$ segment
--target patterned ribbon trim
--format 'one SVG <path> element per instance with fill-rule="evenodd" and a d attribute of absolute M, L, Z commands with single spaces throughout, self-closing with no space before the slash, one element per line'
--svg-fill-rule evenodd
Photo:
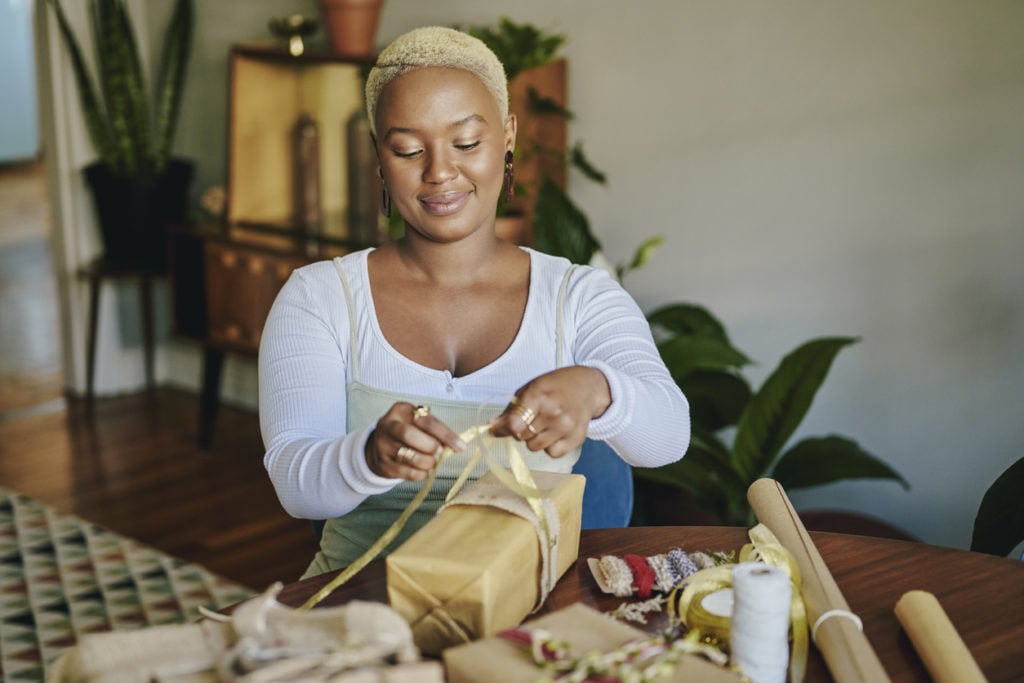
<path fill-rule="evenodd" d="M 518 442 L 512 441 L 514 447 L 509 450 L 511 475 L 502 467 L 484 446 L 486 438 L 495 439 L 489 432 L 490 424 L 485 424 L 469 428 L 458 436 L 467 444 L 475 443 L 476 449 L 469 459 L 447 496 L 447 500 L 451 499 L 465 483 L 480 459 L 485 458 L 489 469 L 504 485 L 526 499 L 531 509 L 536 515 L 541 528 L 542 543 L 546 546 L 548 558 L 552 555 L 556 541 L 544 509 L 544 495 L 537 487 L 518 448 Z M 455 452 L 450 448 L 445 447 L 417 493 L 393 524 L 358 558 L 312 596 L 298 610 L 311 609 L 328 597 L 332 592 L 347 582 L 359 572 L 396 538 L 412 515 L 423 503 L 434 484 L 441 464 Z M 544 574 L 550 574 L 554 569 L 545 566 Z"/>

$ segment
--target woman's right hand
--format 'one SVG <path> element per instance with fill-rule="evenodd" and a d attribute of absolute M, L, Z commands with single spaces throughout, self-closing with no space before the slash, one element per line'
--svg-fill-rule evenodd
<path fill-rule="evenodd" d="M 381 419 L 367 441 L 365 455 L 369 467 L 376 475 L 388 478 L 399 478 L 411 481 L 421 481 L 426 478 L 444 448 L 449 447 L 456 451 L 464 450 L 467 446 L 452 429 L 430 413 L 429 407 L 400 402 L 393 405 Z"/>

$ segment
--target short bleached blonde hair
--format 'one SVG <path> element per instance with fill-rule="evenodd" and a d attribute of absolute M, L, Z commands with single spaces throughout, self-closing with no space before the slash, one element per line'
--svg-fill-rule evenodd
<path fill-rule="evenodd" d="M 367 112 L 373 134 L 377 134 L 375 116 L 379 97 L 386 86 L 397 77 L 419 68 L 438 67 L 467 71 L 477 76 L 494 97 L 503 121 L 509 116 L 507 79 L 503 66 L 498 58 L 481 40 L 457 30 L 439 26 L 417 28 L 399 36 L 382 51 L 368 77 L 365 91 Z"/>

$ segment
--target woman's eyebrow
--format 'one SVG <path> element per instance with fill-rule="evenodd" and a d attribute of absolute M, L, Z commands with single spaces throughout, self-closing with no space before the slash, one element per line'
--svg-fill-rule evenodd
<path fill-rule="evenodd" d="M 486 123 L 486 119 L 482 116 L 478 114 L 470 114 L 470 115 L 460 120 L 455 122 L 448 126 L 449 129 L 460 127 L 470 123 L 478 122 L 479 123 Z"/>
<path fill-rule="evenodd" d="M 464 118 L 454 122 L 447 127 L 449 130 L 461 127 L 471 123 L 481 123 L 486 124 L 486 119 L 482 116 L 478 114 L 470 114 Z M 414 134 L 418 132 L 418 129 L 406 127 L 395 126 L 388 129 L 383 138 L 386 142 L 392 135 L 399 134 Z"/>

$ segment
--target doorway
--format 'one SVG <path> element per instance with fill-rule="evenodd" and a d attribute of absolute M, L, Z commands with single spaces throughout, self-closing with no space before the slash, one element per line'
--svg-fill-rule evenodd
<path fill-rule="evenodd" d="M 5 105 L 0 111 L 0 420 L 12 419 L 26 414 L 63 408 L 63 378 L 57 283 L 51 244 L 52 226 L 47 176 L 41 153 L 36 87 L 36 70 L 33 25 L 33 3 L 29 0 L 12 0 L 0 5 L 0 62 L 5 65 L 0 76 L 0 86 L 5 94 Z"/>

